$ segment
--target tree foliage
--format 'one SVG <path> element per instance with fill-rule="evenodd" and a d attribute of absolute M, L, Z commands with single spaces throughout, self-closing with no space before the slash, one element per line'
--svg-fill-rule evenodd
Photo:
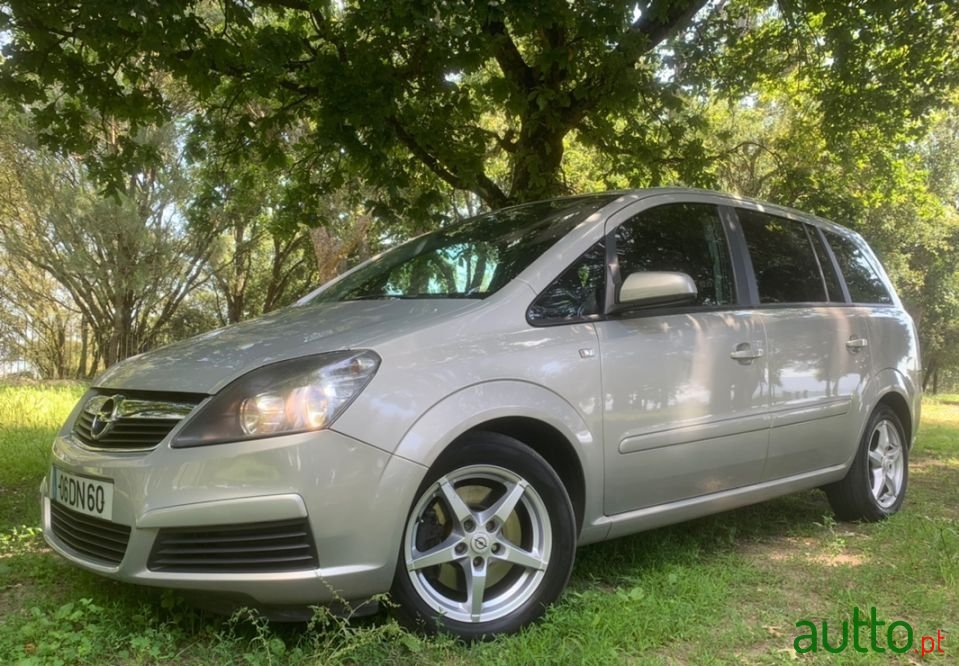
<path fill-rule="evenodd" d="M 479 209 L 571 192 L 671 184 L 716 187 L 802 208 L 856 228 L 877 248 L 920 327 L 929 370 L 958 364 L 959 320 L 959 124 L 959 8 L 955 2 L 864 0 L 843 3 L 814 0 L 493 1 L 328 0 L 9 0 L 0 7 L 0 94 L 15 111 L 0 142 L 0 266 L 5 281 L 28 266 L 38 273 L 5 294 L 10 312 L 29 316 L 44 338 L 16 336 L 16 325 L 0 319 L 0 341 L 48 368 L 89 367 L 90 361 L 56 357 L 64 316 L 79 318 L 90 332 L 90 349 L 108 363 L 155 344 L 282 306 L 315 283 L 396 242 Z"/>
<path fill-rule="evenodd" d="M 0 254 L 0 282 L 5 286 L 0 292 L 0 363 L 4 366 L 3 373 L 61 379 L 87 376 L 92 348 L 78 312 L 70 300 L 54 279 L 21 260 L 4 252 Z"/>
<path fill-rule="evenodd" d="M 862 232 L 880 256 L 905 304 L 918 324 L 928 379 L 941 365 L 954 365 L 959 359 L 955 352 L 959 338 L 959 130 L 954 109 L 935 113 L 928 120 L 928 133 L 916 136 L 908 127 L 896 131 L 862 127 L 839 146 L 831 147 L 827 139 L 822 107 L 815 103 L 806 80 L 792 77 L 765 87 L 759 93 L 735 104 L 719 103 L 711 111 L 711 129 L 708 141 L 719 158 L 711 165 L 719 188 L 813 212 Z"/>
<path fill-rule="evenodd" d="M 182 302 L 200 283 L 209 241 L 185 230 L 174 209 L 184 183 L 175 151 L 174 135 L 168 130 L 145 139 L 166 157 L 162 168 L 150 169 L 128 179 L 120 193 L 104 199 L 80 162 L 70 157 L 59 157 L 37 148 L 18 128 L 15 117 L 7 124 L 0 146 L 0 237 L 6 257 L 54 281 L 89 327 L 105 367 L 162 342 L 162 332 Z"/>
<path fill-rule="evenodd" d="M 424 211 L 444 187 L 470 191 L 491 207 L 562 192 L 566 139 L 571 136 L 615 162 L 613 170 L 637 186 L 676 180 L 700 185 L 708 158 L 700 131 L 705 125 L 705 99 L 716 94 L 740 95 L 759 83 L 802 67 L 822 110 L 827 141 L 836 142 L 865 124 L 888 129 L 916 125 L 959 79 L 956 6 L 941 2 L 785 0 L 774 5 L 756 0 L 676 0 L 572 2 L 557 0 L 502 2 L 381 0 L 343 3 L 318 0 L 182 0 L 149 4 L 132 0 L 13 0 L 0 15 L 0 27 L 11 35 L 0 71 L 0 91 L 35 108 L 37 126 L 49 144 L 85 153 L 94 146 L 95 114 L 128 123 L 132 132 L 97 164 L 111 184 L 121 182 L 125 166 L 156 156 L 135 140 L 136 130 L 171 117 L 165 77 L 171 77 L 199 100 L 197 119 L 212 149 L 285 170 L 290 180 L 288 205 L 310 212 L 324 195 L 357 178 L 372 186 L 382 209 Z"/>
<path fill-rule="evenodd" d="M 210 280 L 208 287 L 219 324 L 223 325 L 237 322 L 286 305 L 300 296 L 316 279 L 308 227 L 304 224 L 283 225 L 277 216 L 278 197 L 282 196 L 282 186 L 273 173 L 252 162 L 223 164 L 210 160 L 202 160 L 190 172 L 191 198 L 183 203 L 193 230 L 211 232 L 214 238 L 206 270 Z"/>

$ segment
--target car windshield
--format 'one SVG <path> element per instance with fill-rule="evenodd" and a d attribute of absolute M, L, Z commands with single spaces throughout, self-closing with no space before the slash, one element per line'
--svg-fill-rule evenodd
<path fill-rule="evenodd" d="M 425 235 L 385 252 L 309 299 L 311 303 L 382 299 L 459 298 L 485 298 L 504 286 L 562 237 L 588 216 L 613 199 L 616 195 L 592 195 L 529 204 L 482 215 Z"/>

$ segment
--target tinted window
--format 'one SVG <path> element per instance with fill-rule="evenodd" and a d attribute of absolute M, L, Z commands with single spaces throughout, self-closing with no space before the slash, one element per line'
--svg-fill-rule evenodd
<path fill-rule="evenodd" d="M 614 195 L 592 195 L 583 197 L 560 199 L 510 208 L 480 216 L 426 235 L 387 251 L 316 295 L 312 302 L 383 299 L 450 298 L 483 298 L 500 289 L 588 216 L 610 201 Z"/>
<path fill-rule="evenodd" d="M 828 300 L 824 283 L 810 240 L 802 223 L 749 210 L 737 210 L 752 262 L 761 303 L 823 302 Z"/>
<path fill-rule="evenodd" d="M 864 251 L 852 240 L 834 233 L 826 232 L 829 243 L 835 255 L 849 291 L 851 300 L 855 303 L 877 303 L 888 304 L 892 303 L 892 298 Z"/>
<path fill-rule="evenodd" d="M 606 251 L 605 242 L 600 242 L 588 251 L 548 287 L 536 300 L 529 310 L 528 315 L 530 322 L 556 322 L 581 320 L 586 317 L 603 313 L 605 297 Z"/>
<path fill-rule="evenodd" d="M 821 268 L 827 290 L 830 302 L 842 302 L 845 300 L 835 268 L 820 234 L 819 230 L 811 226 L 806 226 L 809 236 L 813 243 L 817 259 Z"/>
<path fill-rule="evenodd" d="M 644 211 L 621 225 L 616 232 L 616 245 L 621 279 L 636 271 L 678 271 L 686 273 L 692 277 L 698 289 L 697 303 L 704 305 L 721 305 L 734 303 L 734 286 L 728 248 L 716 206 L 703 204 L 670 204 Z"/>

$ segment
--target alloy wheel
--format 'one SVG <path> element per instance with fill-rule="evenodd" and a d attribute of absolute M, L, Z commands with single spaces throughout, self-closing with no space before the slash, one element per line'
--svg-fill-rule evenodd
<path fill-rule="evenodd" d="M 552 533 L 549 514 L 539 493 L 524 479 L 508 469 L 491 465 L 472 465 L 457 469 L 441 477 L 428 487 L 414 507 L 407 525 L 404 546 L 405 564 L 410 581 L 422 600 L 443 617 L 467 623 L 489 622 L 513 613 L 535 595 L 545 575 L 552 551 Z"/>
<path fill-rule="evenodd" d="M 898 430 L 894 424 L 884 419 L 877 422 L 869 439 L 868 460 L 868 478 L 872 494 L 879 506 L 885 509 L 893 505 L 901 493 L 904 475 L 903 443 Z"/>

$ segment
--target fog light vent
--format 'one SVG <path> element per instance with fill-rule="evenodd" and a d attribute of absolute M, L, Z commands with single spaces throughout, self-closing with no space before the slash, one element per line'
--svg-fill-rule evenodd
<path fill-rule="evenodd" d="M 316 569 L 318 565 L 317 554 L 308 522 L 307 519 L 197 528 L 160 529 L 148 562 L 148 568 L 155 571 L 223 573 L 265 573 Z"/>
<path fill-rule="evenodd" d="M 50 502 L 50 513 L 52 533 L 57 540 L 80 555 L 113 565 L 118 564 L 123 560 L 132 528 L 70 510 L 54 502 Z"/>

